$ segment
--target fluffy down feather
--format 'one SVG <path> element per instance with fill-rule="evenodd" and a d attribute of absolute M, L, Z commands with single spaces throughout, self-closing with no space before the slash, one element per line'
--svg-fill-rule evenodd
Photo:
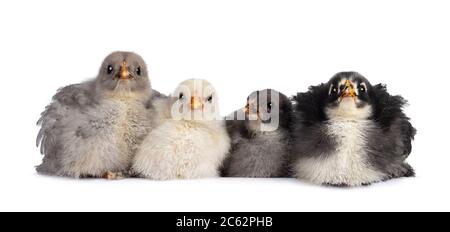
<path fill-rule="evenodd" d="M 156 129 L 152 131 L 142 144 L 143 144 L 133 162 L 133 173 L 146 178 L 158 180 L 186 179 L 216 177 L 219 175 L 218 170 L 229 148 L 229 138 L 221 122 L 206 124 L 199 124 L 185 120 L 180 121 L 168 120 Z"/>
<path fill-rule="evenodd" d="M 276 118 L 279 123 L 275 130 L 271 131 L 265 131 L 261 130 L 263 122 L 259 119 L 255 120 L 250 120 L 247 112 L 245 120 L 238 118 L 238 113 L 242 113 L 244 110 L 239 110 L 233 113 L 232 120 L 227 120 L 227 129 L 231 138 L 231 150 L 224 164 L 224 168 L 221 175 L 228 177 L 254 177 L 258 178 L 283 177 L 287 175 L 287 164 L 289 157 L 289 149 L 291 140 L 292 106 L 291 101 L 284 95 L 274 90 L 268 89 L 269 90 L 256 91 L 249 96 L 247 103 L 252 102 L 258 102 L 259 113 L 268 114 L 277 114 L 266 117 L 271 119 Z M 271 106 L 270 112 L 266 109 L 269 102 Z M 267 99 L 263 98 L 267 95 Z"/>
<path fill-rule="evenodd" d="M 411 152 L 411 143 L 416 132 L 403 111 L 406 101 L 400 96 L 393 96 L 388 93 L 386 87 L 380 84 L 372 86 L 363 77 L 356 73 L 337 74 L 349 78 L 358 78 L 367 82 L 368 86 L 368 107 L 359 109 L 361 115 L 370 115 L 366 118 L 330 118 L 325 109 L 329 106 L 329 95 L 331 80 L 329 83 L 311 87 L 308 92 L 298 94 L 294 99 L 296 104 L 295 131 L 295 141 L 293 147 L 294 160 L 291 166 L 292 175 L 314 183 L 341 186 L 358 186 L 386 180 L 393 178 L 414 176 L 414 170 L 404 161 Z"/>
<path fill-rule="evenodd" d="M 124 172 L 130 166 L 132 157 L 135 153 L 139 144 L 152 127 L 152 90 L 146 72 L 145 64 L 141 58 L 135 54 L 119 52 L 112 54 L 106 58 L 99 75 L 96 79 L 79 84 L 71 85 L 58 90 L 50 105 L 48 105 L 38 121 L 41 128 L 37 137 L 36 144 L 41 146 L 41 153 L 45 155 L 42 164 L 37 167 L 37 171 L 43 174 L 76 177 L 101 177 L 107 172 Z M 140 64 L 142 68 L 141 77 L 135 76 L 134 82 L 127 80 L 121 80 L 114 77 L 115 73 L 106 74 L 106 65 L 124 61 L 124 58 L 132 63 Z M 154 91 L 153 96 L 158 97 L 159 93 Z"/>
<path fill-rule="evenodd" d="M 215 91 L 209 83 L 203 80 L 189 80 L 182 83 L 170 97 L 161 101 L 155 101 L 155 106 L 161 119 L 160 125 L 156 128 L 146 137 L 133 161 L 132 172 L 137 176 L 158 180 L 185 179 L 215 177 L 219 175 L 219 169 L 229 149 L 230 141 L 223 120 L 217 117 L 219 115 L 218 110 L 212 111 L 208 110 L 208 105 L 217 109 L 218 100 Z M 174 105 L 179 103 L 186 107 L 191 109 L 187 111 L 185 116 L 200 115 L 206 115 L 205 119 L 202 117 L 194 119 L 173 117 L 172 112 Z M 199 105 L 194 103 L 194 99 L 199 99 L 202 103 L 201 110 L 194 110 L 193 107 Z"/>

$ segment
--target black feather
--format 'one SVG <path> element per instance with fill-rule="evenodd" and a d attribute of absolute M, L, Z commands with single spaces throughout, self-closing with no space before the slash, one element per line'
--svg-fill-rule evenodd
<path fill-rule="evenodd" d="M 372 103 L 374 110 L 373 115 L 373 119 L 377 122 L 384 128 L 388 128 L 396 119 L 401 118 L 407 118 L 403 112 L 403 108 L 408 102 L 400 96 L 394 96 L 390 95 L 387 91 L 386 85 L 380 84 L 374 86 L 371 92 L 371 97 Z"/>
<path fill-rule="evenodd" d="M 416 130 L 410 122 L 410 118 L 407 117 L 403 111 L 403 107 L 407 105 L 407 101 L 402 97 L 398 95 L 394 96 L 389 94 L 387 91 L 386 85 L 382 84 L 374 85 L 371 94 L 372 104 L 374 109 L 373 116 L 373 120 L 377 122 L 385 132 L 395 126 L 400 130 L 400 134 L 402 137 L 404 148 L 402 155 L 406 157 L 411 153 L 412 147 L 411 143 L 415 136 Z"/>
<path fill-rule="evenodd" d="M 328 93 L 328 89 L 326 84 L 321 84 L 317 86 L 313 86 L 309 87 L 309 91 L 304 93 L 298 93 L 293 99 L 295 102 L 295 111 L 299 114 L 297 120 L 301 120 L 299 121 L 306 126 L 310 126 L 323 121 L 327 120 L 324 110 Z"/>
<path fill-rule="evenodd" d="M 292 163 L 291 167 L 292 175 L 296 175 L 299 171 L 295 165 L 303 160 L 315 158 L 319 161 L 329 155 L 335 154 L 339 144 L 336 143 L 336 135 L 332 136 L 327 132 L 329 124 L 328 117 L 325 112 L 328 105 L 333 106 L 335 101 L 329 93 L 330 87 L 330 83 L 335 83 L 343 78 L 355 78 L 364 82 L 367 86 L 367 97 L 361 100 L 372 106 L 372 114 L 369 119 L 375 123 L 375 127 L 368 127 L 364 132 L 368 142 L 364 148 L 367 154 L 367 158 L 373 168 L 387 176 L 384 180 L 394 178 L 415 176 L 414 169 L 408 164 L 405 161 L 411 152 L 412 146 L 412 142 L 416 133 L 416 129 L 411 125 L 410 120 L 404 113 L 403 108 L 407 105 L 407 101 L 401 96 L 394 96 L 389 94 L 385 85 L 380 84 L 372 86 L 364 77 L 355 72 L 346 72 L 335 75 L 328 83 L 310 87 L 308 92 L 304 93 L 299 93 L 293 99 L 295 102 L 294 144 L 292 146 Z M 316 176 L 316 173 L 310 173 L 309 176 Z M 368 184 L 364 182 L 362 184 Z"/>

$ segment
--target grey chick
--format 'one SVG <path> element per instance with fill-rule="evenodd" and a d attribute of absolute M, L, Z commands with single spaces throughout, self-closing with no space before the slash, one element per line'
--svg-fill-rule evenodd
<path fill-rule="evenodd" d="M 38 173 L 50 175 L 65 176 L 77 178 L 84 177 L 102 177 L 114 180 L 129 168 L 132 159 L 139 145 L 152 127 L 152 99 L 163 97 L 160 93 L 152 90 L 145 62 L 139 55 L 129 52 L 115 52 L 106 57 L 96 78 L 79 84 L 70 85 L 58 90 L 51 103 L 46 108 L 38 122 L 41 128 L 37 137 L 37 144 L 44 155 L 42 164 L 37 167 Z"/>
<path fill-rule="evenodd" d="M 278 177 L 282 177 L 286 175 L 286 164 L 289 154 L 289 147 L 291 135 L 292 105 L 290 100 L 283 94 L 271 89 L 253 92 L 248 98 L 246 107 L 233 113 L 233 120 L 227 120 L 227 128 L 232 141 L 232 146 L 231 151 L 224 164 L 222 175 L 228 177 L 257 177 L 261 178 Z"/>
<path fill-rule="evenodd" d="M 295 142 L 293 146 L 294 161 L 292 167 L 293 175 L 297 177 L 314 183 L 335 186 L 361 186 L 394 178 L 414 176 L 414 170 L 405 161 L 411 152 L 411 142 L 416 132 L 402 109 L 407 102 L 400 96 L 393 96 L 388 93 L 386 87 L 380 84 L 373 86 L 366 78 L 355 72 L 343 72 L 335 75 L 328 83 L 310 87 L 309 92 L 298 94 L 295 98 L 296 103 Z"/>

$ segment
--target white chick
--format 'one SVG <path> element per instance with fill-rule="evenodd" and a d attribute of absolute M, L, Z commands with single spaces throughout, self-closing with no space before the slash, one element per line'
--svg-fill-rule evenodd
<path fill-rule="evenodd" d="M 166 100 L 166 104 L 155 104 L 159 111 L 168 112 L 168 117 L 145 138 L 133 161 L 132 172 L 138 176 L 151 179 L 160 180 L 185 179 L 218 177 L 220 168 L 230 147 L 230 139 L 226 130 L 225 124 L 219 113 L 218 100 L 217 93 L 210 83 L 204 80 L 192 79 L 181 83 L 172 95 Z"/>

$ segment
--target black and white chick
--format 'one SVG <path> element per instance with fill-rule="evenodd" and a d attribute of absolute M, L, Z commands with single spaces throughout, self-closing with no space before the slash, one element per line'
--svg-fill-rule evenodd
<path fill-rule="evenodd" d="M 292 104 L 289 98 L 275 90 L 269 89 L 259 91 L 255 91 L 248 97 L 246 107 L 235 112 L 229 118 L 233 120 L 227 120 L 227 129 L 230 135 L 232 147 L 223 167 L 222 175 L 226 177 L 252 177 L 259 178 L 282 177 L 286 176 L 286 166 L 288 159 L 291 136 L 292 108 Z"/>
<path fill-rule="evenodd" d="M 300 93 L 294 98 L 296 105 L 296 110 L 293 152 L 294 157 L 291 169 L 295 177 L 317 184 L 336 186 L 359 186 L 401 177 L 411 177 L 415 175 L 413 168 L 405 162 L 411 151 L 411 143 L 414 138 L 416 131 L 411 124 L 409 118 L 403 113 L 403 108 L 407 102 L 400 96 L 393 96 L 388 93 L 385 85 L 380 84 L 372 86 L 368 80 L 358 73 L 354 72 L 343 72 L 335 75 L 328 83 L 311 87 L 307 93 Z"/>
<path fill-rule="evenodd" d="M 37 167 L 37 171 L 42 174 L 73 177 L 102 177 L 110 179 L 116 179 L 130 167 L 132 159 L 140 143 L 153 126 L 152 119 L 152 100 L 162 96 L 158 92 L 152 90 L 145 61 L 138 55 L 130 52 L 114 52 L 105 58 L 96 78 L 79 84 L 70 85 L 60 89 L 42 114 L 38 122 L 41 127 L 37 140 L 37 145 L 40 145 L 41 153 L 45 155 L 42 164 Z"/>

